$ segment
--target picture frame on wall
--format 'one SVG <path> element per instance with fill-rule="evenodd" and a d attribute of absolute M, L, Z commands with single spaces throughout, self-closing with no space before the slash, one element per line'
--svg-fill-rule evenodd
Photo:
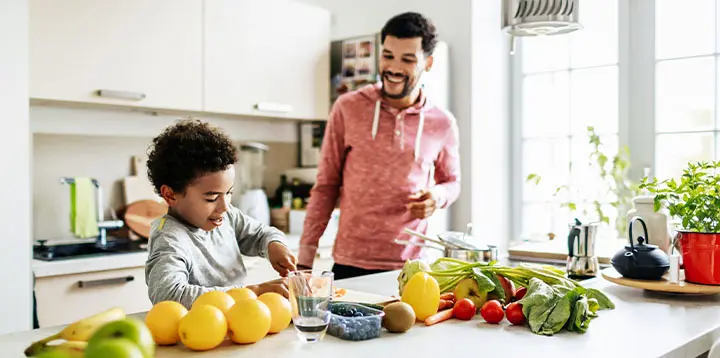
<path fill-rule="evenodd" d="M 303 168 L 316 168 L 319 164 L 321 148 L 326 126 L 326 121 L 310 121 L 308 122 L 302 122 L 298 123 L 298 167 Z"/>

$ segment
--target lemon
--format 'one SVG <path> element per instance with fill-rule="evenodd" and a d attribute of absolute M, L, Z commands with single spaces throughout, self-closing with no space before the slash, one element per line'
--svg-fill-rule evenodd
<path fill-rule="evenodd" d="M 220 291 L 210 291 L 203 294 L 197 298 L 193 304 L 193 306 L 206 304 L 214 306 L 218 308 L 225 314 L 235 303 L 235 301 L 228 293 Z"/>
<path fill-rule="evenodd" d="M 227 316 L 229 331 L 229 335 L 233 342 L 240 344 L 248 344 L 257 342 L 266 336 L 269 332 L 271 324 L 271 312 L 267 305 L 259 300 L 243 300 L 238 302 L 228 311 Z"/>
<path fill-rule="evenodd" d="M 204 304 L 194 305 L 191 309 L 180 321 L 178 330 L 181 341 L 188 349 L 199 351 L 203 351 L 213 349 L 222 343 L 227 335 L 228 323 L 225 316 L 221 310 L 215 306 Z"/>
<path fill-rule="evenodd" d="M 173 301 L 163 301 L 154 305 L 147 314 L 145 318 L 145 322 L 151 333 L 156 344 L 161 345 L 173 345 L 180 341 L 178 330 L 179 322 L 189 311 L 180 303 Z"/>
<path fill-rule="evenodd" d="M 227 291 L 227 293 L 236 301 L 234 302 L 238 302 L 245 299 L 257 299 L 257 294 L 256 296 L 255 292 L 248 288 L 234 288 Z"/>
<path fill-rule="evenodd" d="M 291 321 L 292 315 L 292 308 L 289 300 L 277 293 L 273 292 L 268 292 L 259 296 L 258 299 L 267 305 L 271 313 L 271 323 L 269 333 L 277 333 L 288 327 Z"/>

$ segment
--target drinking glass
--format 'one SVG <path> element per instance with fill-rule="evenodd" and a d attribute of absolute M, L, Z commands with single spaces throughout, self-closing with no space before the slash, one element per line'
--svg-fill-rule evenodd
<path fill-rule="evenodd" d="M 331 271 L 313 270 L 301 270 L 288 273 L 288 277 L 290 293 L 290 300 L 292 308 L 292 321 L 299 339 L 303 342 L 308 343 L 313 343 L 317 342 L 323 338 L 326 332 L 330 319 L 329 305 L 332 296 L 334 275 Z"/>

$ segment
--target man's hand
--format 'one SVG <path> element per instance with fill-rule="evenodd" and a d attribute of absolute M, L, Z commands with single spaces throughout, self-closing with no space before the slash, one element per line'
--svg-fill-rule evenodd
<path fill-rule="evenodd" d="M 437 205 L 437 200 L 433 196 L 431 192 L 426 190 L 422 190 L 418 192 L 409 196 L 410 203 L 406 206 L 410 212 L 412 217 L 419 219 L 424 219 L 429 217 L 433 214 L 436 209 Z"/>
<path fill-rule="evenodd" d="M 268 258 L 274 270 L 278 272 L 283 277 L 287 277 L 289 272 L 297 270 L 296 265 L 297 259 L 288 249 L 285 245 L 279 242 L 271 242 L 268 247 Z"/>
<path fill-rule="evenodd" d="M 264 293 L 271 292 L 275 292 L 282 295 L 287 298 L 289 298 L 289 292 L 287 278 L 282 278 L 267 282 L 257 285 L 250 285 L 246 287 L 250 289 L 258 296 Z"/>

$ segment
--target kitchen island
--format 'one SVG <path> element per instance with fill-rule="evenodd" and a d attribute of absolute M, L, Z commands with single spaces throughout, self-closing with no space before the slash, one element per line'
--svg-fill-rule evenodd
<path fill-rule="evenodd" d="M 470 321 L 451 320 L 427 327 L 419 323 L 406 333 L 394 334 L 384 331 L 379 338 L 359 342 L 343 341 L 327 334 L 320 343 L 312 345 L 302 344 L 296 337 L 292 326 L 278 334 L 267 337 L 255 344 L 243 346 L 231 344 L 229 340 L 214 350 L 203 353 L 192 352 L 182 346 L 158 347 L 156 358 L 206 357 L 210 358 L 243 357 L 345 357 L 484 357 L 506 355 L 518 357 L 698 357 L 708 351 L 715 340 L 720 339 L 720 296 L 687 296 L 658 294 L 616 285 L 600 278 L 583 282 L 585 286 L 603 290 L 616 304 L 616 309 L 600 311 L 599 317 L 593 320 L 587 333 L 581 334 L 563 331 L 552 337 L 534 335 L 529 328 L 510 326 L 505 319 L 500 325 L 488 325 L 478 316 Z M 389 295 L 397 294 L 397 271 L 339 281 L 336 286 L 361 291 Z M 22 351 L 31 342 L 56 332 L 58 328 L 43 329 L 0 336 L 0 357 L 22 357 Z"/>

